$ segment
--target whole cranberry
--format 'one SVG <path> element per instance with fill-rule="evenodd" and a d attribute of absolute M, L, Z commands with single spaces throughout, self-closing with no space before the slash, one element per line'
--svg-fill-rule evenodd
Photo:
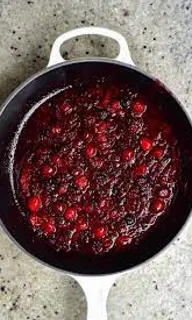
<path fill-rule="evenodd" d="M 87 187 L 88 181 L 87 177 L 84 175 L 79 175 L 81 176 L 76 176 L 75 178 L 75 182 L 78 188 L 83 189 L 85 189 Z"/>
<path fill-rule="evenodd" d="M 127 162 L 130 161 L 133 156 L 134 152 L 134 150 L 130 148 L 126 148 L 128 149 L 123 150 L 121 156 L 123 161 Z"/>
<path fill-rule="evenodd" d="M 39 195 L 36 195 L 29 197 L 27 204 L 30 211 L 32 212 L 36 212 L 41 208 L 42 204 L 41 197 Z"/>
<path fill-rule="evenodd" d="M 164 153 L 164 148 L 160 147 L 155 147 L 152 152 L 152 154 L 151 152 L 152 156 L 158 159 L 161 159 L 163 157 Z"/>
<path fill-rule="evenodd" d="M 56 190 L 56 193 L 60 196 L 64 195 L 67 191 L 68 189 L 68 184 L 63 184 L 59 186 L 58 186 Z"/>
<path fill-rule="evenodd" d="M 86 218 L 82 216 L 80 217 L 79 217 L 76 223 L 76 230 L 79 231 L 83 231 L 87 229 L 88 228 L 88 224 L 86 219 L 84 219 Z"/>
<path fill-rule="evenodd" d="M 147 137 L 141 137 L 139 142 L 141 147 L 143 150 L 144 151 L 150 151 L 152 147 L 152 143 L 151 139 L 150 139 Z"/>
<path fill-rule="evenodd" d="M 56 172 L 55 168 L 47 164 L 43 164 L 45 165 L 42 165 L 41 170 L 41 172 L 44 178 L 50 178 L 54 176 Z"/>
<path fill-rule="evenodd" d="M 95 238 L 100 239 L 104 237 L 107 233 L 108 228 L 106 227 L 108 226 L 102 225 L 97 227 L 96 227 L 94 231 L 94 234 Z"/>
<path fill-rule="evenodd" d="M 77 211 L 76 209 L 72 207 L 68 207 L 65 211 L 64 216 L 66 220 L 70 221 L 74 221 L 76 220 L 78 216 Z"/>
<path fill-rule="evenodd" d="M 49 220 L 45 222 L 41 225 L 41 227 L 44 233 L 51 234 L 55 232 L 56 230 L 56 228 L 53 221 L 50 220 L 49 222 Z"/>
<path fill-rule="evenodd" d="M 138 177 L 146 175 L 148 169 L 146 164 L 139 164 L 141 165 L 137 165 L 134 169 L 134 173 L 136 177 Z"/>
<path fill-rule="evenodd" d="M 130 237 L 128 236 L 119 236 L 116 240 L 116 244 L 119 246 L 123 246 L 128 244 L 130 241 Z"/>
<path fill-rule="evenodd" d="M 152 212 L 157 213 L 162 212 L 164 210 L 165 206 L 165 202 L 161 199 L 156 199 L 152 201 L 151 208 Z"/>
<path fill-rule="evenodd" d="M 97 153 L 97 148 L 90 144 L 86 147 L 85 152 L 86 152 L 86 156 L 89 158 L 95 157 Z"/>
<path fill-rule="evenodd" d="M 143 115 L 142 114 L 146 111 L 146 106 L 143 102 L 139 101 L 135 101 L 132 105 L 132 110 L 135 115 L 135 116 L 139 117 Z"/>

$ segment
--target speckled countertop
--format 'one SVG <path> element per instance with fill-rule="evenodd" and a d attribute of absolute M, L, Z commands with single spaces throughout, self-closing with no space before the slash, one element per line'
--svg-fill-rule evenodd
<path fill-rule="evenodd" d="M 13 1 L 9 0 L 0 0 L 0 98 L 1 102 L 15 87 L 29 76 L 46 66 L 48 60 L 51 44 L 58 35 L 77 26 L 94 25 L 109 27 L 121 32 L 128 41 L 134 62 L 142 69 L 158 77 L 168 85 L 179 98 L 186 108 L 192 108 L 192 11 L 191 0 L 121 0 L 111 1 L 99 0 L 66 0 L 61 1 L 41 0 L 26 1 L 22 0 Z M 111 289 L 108 300 L 108 312 L 109 320 L 192 320 L 192 219 L 183 232 L 165 252 L 153 261 L 146 265 L 120 278 Z M 0 320 L 7 320 L 75 320 L 82 320 L 86 318 L 86 304 L 83 293 L 79 286 L 70 278 L 45 267 L 30 258 L 9 241 L 6 235 L 1 231 L 0 240 Z M 77 41 L 71 41 L 64 46 L 63 51 L 66 58 L 88 55 L 114 56 L 117 50 L 114 44 L 99 38 L 88 38 Z"/>

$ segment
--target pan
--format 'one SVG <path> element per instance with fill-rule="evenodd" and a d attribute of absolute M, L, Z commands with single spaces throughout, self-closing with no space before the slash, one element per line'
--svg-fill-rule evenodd
<path fill-rule="evenodd" d="M 125 38 L 117 32 L 103 28 L 95 27 L 86 27 L 73 30 L 63 34 L 57 38 L 52 47 L 49 62 L 47 67 L 31 77 L 22 84 L 7 98 L 2 107 L 0 117 L 0 198 L 1 208 L 0 213 L 2 227 L 15 244 L 31 256 L 43 264 L 60 271 L 74 278 L 82 287 L 86 295 L 88 309 L 87 320 L 107 320 L 106 303 L 108 293 L 114 281 L 120 276 L 139 266 L 153 258 L 169 244 L 183 227 L 190 215 L 192 202 L 191 192 L 192 180 L 192 142 L 192 133 L 191 120 L 187 111 L 169 89 L 157 79 L 138 69 L 133 62 Z M 182 170 L 178 191 L 170 208 L 170 212 L 146 239 L 142 244 L 137 246 L 132 252 L 121 252 L 110 255 L 102 255 L 91 257 L 82 256 L 78 254 L 72 255 L 62 252 L 57 252 L 46 243 L 34 240 L 33 233 L 26 221 L 19 211 L 15 199 L 13 189 L 13 165 L 15 154 L 14 142 L 19 125 L 35 103 L 45 98 L 50 92 L 69 85 L 79 78 L 83 81 L 93 76 L 101 77 L 110 75 L 125 82 L 132 82 L 139 89 L 149 92 L 153 101 L 161 105 L 173 129 L 179 144 L 181 166 Z M 65 61 L 60 52 L 61 46 L 68 40 L 81 35 L 98 35 L 110 38 L 116 41 L 120 48 L 118 56 L 114 59 L 100 58 L 90 58 Z"/>

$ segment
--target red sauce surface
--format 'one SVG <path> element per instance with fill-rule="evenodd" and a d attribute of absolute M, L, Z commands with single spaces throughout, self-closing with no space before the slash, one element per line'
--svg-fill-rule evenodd
<path fill-rule="evenodd" d="M 85 253 L 101 254 L 112 250 L 116 251 L 123 250 L 141 241 L 151 228 L 159 221 L 159 217 L 165 214 L 176 192 L 179 166 L 179 156 L 177 142 L 170 125 L 166 123 L 161 110 L 157 105 L 151 105 L 146 99 L 127 86 L 111 86 L 103 81 L 97 83 L 76 87 L 71 87 L 51 98 L 36 110 L 25 125 L 25 138 L 28 143 L 28 151 L 23 158 L 23 162 L 19 177 L 19 199 L 25 211 L 29 223 L 38 237 L 44 237 L 56 250 L 73 251 L 79 251 Z"/>

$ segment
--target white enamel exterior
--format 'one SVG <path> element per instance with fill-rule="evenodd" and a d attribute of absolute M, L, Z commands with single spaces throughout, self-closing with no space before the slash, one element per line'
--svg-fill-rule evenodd
<path fill-rule="evenodd" d="M 94 27 L 90 27 L 78 28 L 67 32 L 61 35 L 57 38 L 53 44 L 51 51 L 49 62 L 47 66 L 48 67 L 67 61 L 61 56 L 60 49 L 63 43 L 73 38 L 78 37 L 84 35 L 98 35 L 110 38 L 116 41 L 119 45 L 119 52 L 118 56 L 113 60 L 115 60 L 129 64 L 134 66 L 134 63 L 131 57 L 129 50 L 128 45 L 124 37 L 119 33 L 115 31 L 106 28 Z"/>
<path fill-rule="evenodd" d="M 87 303 L 87 320 L 107 320 L 107 311 L 106 307 L 108 294 L 113 284 L 117 278 L 118 276 L 116 273 L 115 275 L 97 276 L 72 276 L 80 285 L 84 292 L 86 297 Z"/>

